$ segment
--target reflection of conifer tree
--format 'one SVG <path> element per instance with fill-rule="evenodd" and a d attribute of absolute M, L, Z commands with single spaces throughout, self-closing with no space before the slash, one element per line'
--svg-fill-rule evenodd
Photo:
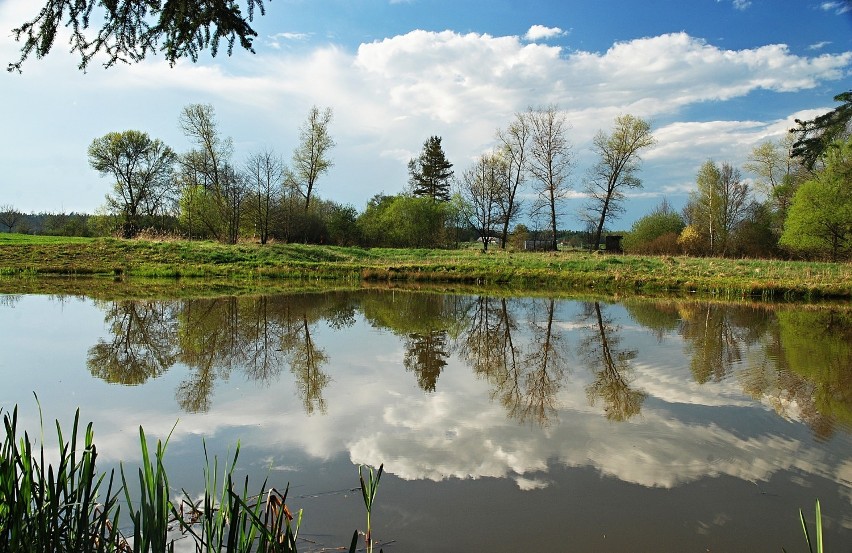
<path fill-rule="evenodd" d="M 447 345 L 447 332 L 443 330 L 434 330 L 423 333 L 411 333 L 406 342 L 406 352 L 404 362 L 406 369 L 416 374 L 419 387 L 427 392 L 435 391 L 438 378 L 447 364 L 446 360 L 449 355 Z"/>
<path fill-rule="evenodd" d="M 523 359 L 525 370 L 522 381 L 522 393 L 517 404 L 512 404 L 509 415 L 523 422 L 532 421 L 544 426 L 555 416 L 557 407 L 556 396 L 561 387 L 561 382 L 566 369 L 566 362 L 562 336 L 556 333 L 553 327 L 555 307 L 555 301 L 551 298 L 547 303 L 545 320 L 540 323 L 538 319 L 539 315 L 538 302 L 534 302 L 530 322 L 533 338 Z"/>
<path fill-rule="evenodd" d="M 624 421 L 640 413 L 646 394 L 631 388 L 625 376 L 630 369 L 629 362 L 636 357 L 636 350 L 618 351 L 618 345 L 620 340 L 610 319 L 603 316 L 599 302 L 586 305 L 588 318 L 593 318 L 592 330 L 580 345 L 582 350 L 596 379 L 585 389 L 591 406 L 593 406 L 598 398 L 604 402 L 604 409 L 607 420 Z"/>
<path fill-rule="evenodd" d="M 123 301 L 112 303 L 107 310 L 105 318 L 113 337 L 110 341 L 101 340 L 88 351 L 87 365 L 92 375 L 111 383 L 118 383 L 128 385 L 139 385 L 166 372 L 176 362 L 175 322 L 171 303 Z"/>

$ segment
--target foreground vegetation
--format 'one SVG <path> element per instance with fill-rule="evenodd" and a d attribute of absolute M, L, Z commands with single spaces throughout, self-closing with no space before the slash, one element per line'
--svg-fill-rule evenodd
<path fill-rule="evenodd" d="M 355 287 L 364 282 L 427 282 L 507 287 L 516 289 L 581 290 L 616 293 L 695 293 L 704 295 L 753 296 L 774 299 L 852 298 L 852 264 L 836 263 L 682 257 L 678 256 L 621 256 L 571 252 L 530 252 L 494 251 L 484 254 L 474 248 L 458 250 L 424 249 L 398 249 L 282 244 L 228 246 L 213 242 L 125 240 L 107 238 L 87 239 L 0 234 L 0 276 L 0 293 L 18 293 L 29 290 L 28 277 L 56 276 L 107 276 L 117 280 L 156 279 L 177 279 L 178 287 L 209 286 L 226 293 L 229 287 L 268 289 L 287 283 L 325 283 Z M 176 288 L 174 281 L 153 281 L 144 286 Z"/>
<path fill-rule="evenodd" d="M 176 540 L 190 538 L 198 551 L 237 553 L 250 551 L 297 553 L 302 510 L 292 514 L 286 503 L 287 489 L 283 494 L 263 482 L 255 492 L 251 492 L 248 476 L 242 484 L 234 481 L 233 475 L 239 455 L 239 444 L 232 458 L 223 464 L 220 474 L 218 458 L 209 459 L 205 444 L 204 491 L 202 499 L 195 501 L 184 489 L 182 498 L 173 498 L 163 462 L 168 441 L 157 441 L 156 450 L 150 451 L 144 431 L 140 426 L 141 461 L 138 473 L 139 496 L 134 498 L 122 463 L 119 484 L 114 473 L 100 474 L 96 467 L 97 454 L 91 422 L 83 430 L 79 424 L 79 409 L 75 417 L 70 435 L 65 435 L 57 420 L 58 463 L 49 465 L 45 459 L 54 456 L 45 449 L 42 430 L 42 443 L 36 448 L 28 433 L 18 436 L 16 406 L 3 416 L 5 435 L 0 447 L 0 550 L 19 552 L 77 552 L 162 553 L 174 550 Z M 366 550 L 372 553 L 374 544 L 371 534 L 370 513 L 383 467 L 376 473 L 368 466 L 366 482 L 360 466 L 359 474 L 367 515 L 367 528 L 364 534 Z M 355 552 L 360 534 L 355 531 L 348 551 Z"/>

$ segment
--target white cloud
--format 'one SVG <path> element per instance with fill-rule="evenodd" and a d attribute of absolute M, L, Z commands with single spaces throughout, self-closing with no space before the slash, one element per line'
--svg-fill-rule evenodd
<path fill-rule="evenodd" d="M 308 40 L 312 35 L 308 33 L 283 32 L 272 35 L 267 38 L 267 44 L 272 48 L 277 50 L 282 48 L 284 43 L 300 42 Z"/>
<path fill-rule="evenodd" d="M 733 4 L 734 8 L 738 10 L 743 11 L 747 9 L 751 6 L 751 1 L 749 0 L 733 0 Z"/>
<path fill-rule="evenodd" d="M 140 64 L 78 75 L 72 56 L 59 51 L 25 68 L 25 73 L 8 92 L 22 98 L 33 92 L 56 95 L 79 90 L 79 113 L 99 113 L 89 124 L 61 125 L 81 134 L 60 144 L 43 144 L 45 133 L 28 129 L 14 109 L 15 101 L 6 102 L 0 117 L 21 129 L 14 142 L 39 142 L 43 148 L 62 150 L 73 140 L 84 145 L 105 132 L 119 128 L 141 128 L 182 150 L 185 141 L 174 123 L 182 106 L 191 102 L 213 102 L 223 131 L 234 138 L 239 155 L 270 145 L 286 155 L 293 149 L 298 127 L 312 104 L 334 108 L 335 167 L 320 185 L 319 193 L 361 207 L 376 192 L 397 193 L 407 182 L 405 163 L 431 134 L 443 136 L 445 151 L 461 172 L 466 162 L 493 145 L 494 131 L 529 106 L 556 104 L 563 108 L 572 126 L 571 137 L 583 165 L 587 142 L 621 113 L 672 121 L 685 108 L 747 96 L 755 91 L 794 92 L 845 76 L 852 61 L 852 52 L 809 57 L 792 54 L 785 45 L 770 45 L 751 49 L 725 50 L 682 32 L 615 43 L 607 51 L 567 51 L 557 45 L 528 42 L 518 36 L 414 30 L 408 33 L 362 44 L 354 52 L 331 44 L 298 51 L 283 48 L 252 56 L 237 51 L 229 61 L 180 62 L 172 69 L 157 56 Z M 704 123 L 681 122 L 664 124 L 662 137 L 697 136 L 691 148 L 665 141 L 645 156 L 658 162 L 664 177 L 642 179 L 661 188 L 688 179 L 700 160 L 723 155 L 733 145 L 757 133 L 748 122 L 741 138 L 715 138 L 712 134 L 741 127 L 744 123 L 718 123 L 716 130 Z M 26 184 L 18 196 L 56 179 L 30 164 L 9 177 Z M 73 201 L 89 200 L 75 209 L 92 210 L 103 202 L 103 191 L 92 185 L 91 195 L 74 194 Z M 66 190 L 90 185 L 84 154 L 77 167 L 79 184 L 68 183 Z M 56 107 L 64 121 L 72 113 L 47 97 L 41 104 Z M 528 36 L 554 34 L 557 28 L 532 27 Z M 35 192 L 32 202 L 60 196 Z M 24 205 L 23 209 L 56 209 L 60 206 Z M 301 35 L 281 34 L 280 41 L 299 39 Z M 127 111 L 128 102 L 139 108 Z M 691 173 L 678 174 L 678 167 Z"/>
<path fill-rule="evenodd" d="M 529 41 L 545 40 L 568 34 L 559 27 L 548 27 L 540 25 L 532 25 L 523 38 Z"/>
<path fill-rule="evenodd" d="M 830 1 L 824 2 L 820 4 L 820 8 L 825 11 L 833 11 L 835 14 L 840 15 L 847 13 L 852 10 L 852 2 L 845 0 L 839 1 Z"/>
<path fill-rule="evenodd" d="M 808 46 L 808 50 L 814 51 L 819 50 L 820 50 L 831 44 L 831 41 L 821 41 L 816 43 L 815 43 Z"/>

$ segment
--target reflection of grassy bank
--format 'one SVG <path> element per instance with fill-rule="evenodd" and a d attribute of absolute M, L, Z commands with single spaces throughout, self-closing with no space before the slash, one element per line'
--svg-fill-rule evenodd
<path fill-rule="evenodd" d="M 370 249 L 292 244 L 227 246 L 209 242 L 159 242 L 106 239 L 51 239 L 3 234 L 0 238 L 0 276 L 37 276 L 56 275 L 163 278 L 176 279 L 180 287 L 201 288 L 190 281 L 205 278 L 226 293 L 228 288 L 261 290 L 275 287 L 282 281 L 307 283 L 332 282 L 356 286 L 363 282 L 442 283 L 527 289 L 574 290 L 653 294 L 672 292 L 775 298 L 852 298 L 852 265 L 761 260 L 738 260 L 672 257 L 610 256 L 571 252 L 550 253 L 498 252 L 483 254 L 475 250 Z M 26 281 L 5 279 L 0 290 L 19 293 Z M 176 287 L 174 281 L 162 287 Z"/>

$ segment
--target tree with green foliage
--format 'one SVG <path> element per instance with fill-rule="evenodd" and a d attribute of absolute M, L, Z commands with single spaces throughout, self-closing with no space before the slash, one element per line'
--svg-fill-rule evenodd
<path fill-rule="evenodd" d="M 757 176 L 754 182 L 754 188 L 766 197 L 765 208 L 754 213 L 760 217 L 759 227 L 767 222 L 774 236 L 774 243 L 770 249 L 776 248 L 791 201 L 799 185 L 808 177 L 809 173 L 801 163 L 801 159 L 789 155 L 796 139 L 794 133 L 788 133 L 779 140 L 763 142 L 754 148 L 743 168 Z M 751 231 L 755 231 L 758 227 L 752 226 Z"/>
<path fill-rule="evenodd" d="M 415 197 L 407 195 L 390 196 L 379 194 L 372 198 L 364 211 L 358 219 L 357 224 L 366 246 L 403 247 L 430 248 L 444 246 L 444 224 L 447 218 L 447 202 L 436 202 L 427 197 Z"/>
<path fill-rule="evenodd" d="M 243 204 L 247 194 L 243 175 L 235 169 L 231 162 L 233 147 L 231 138 L 222 136 L 219 130 L 213 106 L 209 104 L 191 104 L 184 107 L 179 118 L 179 124 L 186 137 L 196 144 L 196 148 L 181 156 L 181 181 L 183 188 L 182 196 L 192 195 L 192 202 L 181 201 L 182 208 L 192 206 L 193 216 L 203 229 L 221 242 L 236 243 L 238 237 Z"/>
<path fill-rule="evenodd" d="M 849 126 L 852 119 L 852 89 L 835 96 L 833 101 L 843 104 L 812 120 L 803 121 L 796 118 L 798 126 L 790 131 L 796 136 L 796 141 L 792 144 L 791 156 L 799 158 L 807 169 L 813 170 L 816 164 L 825 154 L 830 145 L 836 141 L 848 138 L 850 131 Z"/>
<path fill-rule="evenodd" d="M 212 55 L 216 55 L 221 40 L 226 40 L 229 56 L 236 41 L 246 50 L 254 52 L 252 43 L 257 34 L 250 25 L 256 9 L 262 16 L 265 12 L 264 0 L 213 0 L 201 2 L 193 0 L 45 0 L 37 15 L 11 31 L 16 41 L 23 42 L 20 59 L 7 65 L 7 71 L 20 71 L 25 60 L 34 53 L 37 59 L 48 55 L 63 27 L 71 30 L 69 41 L 72 53 L 76 52 L 80 57 L 79 69 L 85 70 L 91 60 L 100 52 L 105 56 L 104 67 L 110 67 L 119 62 L 136 63 L 158 50 L 162 51 L 170 65 L 174 65 L 178 59 L 187 57 L 196 62 L 201 51 L 209 47 Z M 93 15 L 103 15 L 103 20 L 100 29 L 93 33 Z"/>
<path fill-rule="evenodd" d="M 629 233 L 624 237 L 623 244 L 624 250 L 629 253 L 646 254 L 673 254 L 678 253 L 679 248 L 677 240 L 686 225 L 681 215 L 672 210 L 665 199 L 653 212 L 637 220 L 633 225 Z"/>
<path fill-rule="evenodd" d="M 421 152 L 418 157 L 411 159 L 408 164 L 409 178 L 409 184 L 411 188 L 411 192 L 414 196 L 430 198 L 434 201 L 448 201 L 450 197 L 450 188 L 454 172 L 452 170 L 453 164 L 449 162 L 443 150 L 441 136 L 431 136 L 424 144 Z"/>
<path fill-rule="evenodd" d="M 705 254 L 726 256 L 732 231 L 739 225 L 748 212 L 750 193 L 748 185 L 742 178 L 740 172 L 727 163 L 718 165 L 709 159 L 700 169 L 696 179 L 697 189 L 690 194 L 690 200 L 685 209 L 687 224 L 699 232 L 706 246 Z"/>
<path fill-rule="evenodd" d="M 307 119 L 300 128 L 300 141 L 293 154 L 291 171 L 287 178 L 291 184 L 304 197 L 304 211 L 309 210 L 316 182 L 321 175 L 326 173 L 334 165 L 327 154 L 336 145 L 329 133 L 329 126 L 334 114 L 330 108 L 321 111 L 317 106 L 312 106 Z"/>
<path fill-rule="evenodd" d="M 536 195 L 531 212 L 534 218 L 542 215 L 546 217 L 550 230 L 551 250 L 557 251 L 557 223 L 561 214 L 560 206 L 571 188 L 568 178 L 574 163 L 573 148 L 567 136 L 569 126 L 566 116 L 552 105 L 548 107 L 528 110 L 527 115 L 531 130 L 531 142 L 528 168 L 533 180 L 533 189 Z"/>
<path fill-rule="evenodd" d="M 112 193 L 106 195 L 107 205 L 110 211 L 121 214 L 124 238 L 130 238 L 136 235 L 140 229 L 140 217 L 144 215 L 153 216 L 164 209 L 172 190 L 174 165 L 178 158 L 173 150 L 158 139 L 151 139 L 147 133 L 134 130 L 121 132 L 111 132 L 93 141 L 88 148 L 89 165 L 103 176 L 112 176 L 115 180 Z"/>
<path fill-rule="evenodd" d="M 833 261 L 849 256 L 852 250 L 852 162 L 852 139 L 833 143 L 826 151 L 825 168 L 814 173 L 813 177 L 802 184 L 794 197 L 788 213 L 780 243 L 784 246 L 802 254 L 828 257 Z"/>
<path fill-rule="evenodd" d="M 588 219 L 597 220 L 596 231 L 592 248 L 598 250 L 606 221 L 614 219 L 624 211 L 622 204 L 625 197 L 624 189 L 641 187 L 641 182 L 637 175 L 640 162 L 639 151 L 653 146 L 655 140 L 650 130 L 650 123 L 638 117 L 627 114 L 616 117 L 614 128 L 609 135 L 600 130 L 593 140 L 593 151 L 598 155 L 598 161 L 590 171 L 584 190 L 588 198 L 584 208 Z"/>

